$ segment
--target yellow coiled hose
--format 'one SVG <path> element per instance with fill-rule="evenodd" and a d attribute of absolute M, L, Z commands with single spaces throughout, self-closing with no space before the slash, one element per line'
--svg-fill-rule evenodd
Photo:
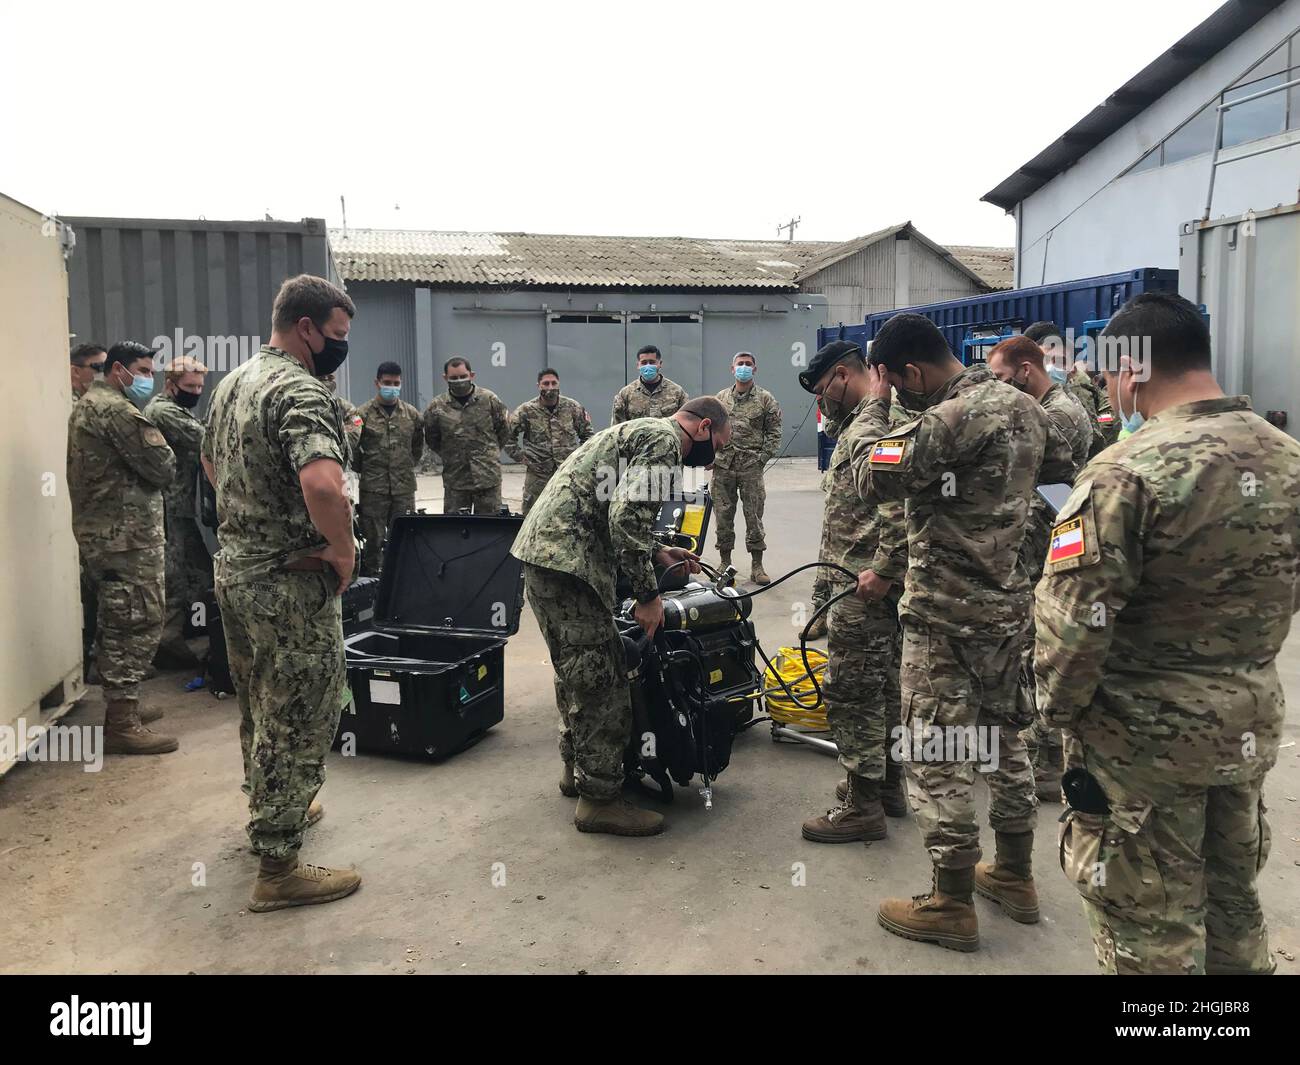
<path fill-rule="evenodd" d="M 820 700 L 797 647 L 781 647 L 764 674 L 765 702 L 767 713 L 774 722 L 801 727 L 816 731 L 826 731 L 828 727 L 824 702 Z M 822 683 L 828 661 L 826 653 L 811 647 L 807 651 L 808 663 L 816 677 L 818 684 Z M 780 686 L 782 681 L 804 703 L 818 705 L 810 709 L 797 705 Z"/>

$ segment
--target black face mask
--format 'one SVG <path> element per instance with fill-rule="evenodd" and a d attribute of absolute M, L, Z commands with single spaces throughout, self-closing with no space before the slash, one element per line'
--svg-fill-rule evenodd
<path fill-rule="evenodd" d="M 322 334 L 325 343 L 319 353 L 312 352 L 314 367 L 314 375 L 318 378 L 334 373 L 347 357 L 348 353 L 348 342 L 344 340 L 338 340 Z"/>
<path fill-rule="evenodd" d="M 706 467 L 714 461 L 715 455 L 712 430 L 707 441 L 692 440 L 690 451 L 687 457 L 683 459 L 683 464 L 688 466 L 702 468 Z"/>
<path fill-rule="evenodd" d="M 186 409 L 192 409 L 196 407 L 201 397 L 200 394 L 192 393 L 178 389 L 173 398 L 178 405 Z"/>

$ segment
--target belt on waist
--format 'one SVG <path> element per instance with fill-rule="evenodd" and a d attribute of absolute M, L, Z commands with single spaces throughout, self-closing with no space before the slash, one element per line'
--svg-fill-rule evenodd
<path fill-rule="evenodd" d="M 286 563 L 279 568 L 283 571 L 295 572 L 302 571 L 322 572 L 331 568 L 323 559 L 315 557 L 303 557 Z"/>

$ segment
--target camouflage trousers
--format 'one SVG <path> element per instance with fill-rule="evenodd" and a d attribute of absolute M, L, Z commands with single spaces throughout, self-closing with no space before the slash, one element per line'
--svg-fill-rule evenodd
<path fill-rule="evenodd" d="M 830 610 L 828 638 L 829 663 L 822 686 L 828 720 L 841 765 L 849 772 L 870 780 L 884 780 L 889 738 L 893 735 L 900 720 L 899 660 L 901 640 L 894 607 L 890 602 L 866 604 L 854 596 L 838 602 Z"/>
<path fill-rule="evenodd" d="M 500 483 L 491 488 L 478 490 L 464 490 L 450 488 L 444 484 L 444 513 L 455 513 L 461 510 L 469 510 L 478 515 L 494 515 L 498 513 L 502 500 Z"/>
<path fill-rule="evenodd" d="M 97 631 L 98 599 L 96 589 L 87 572 L 84 553 L 79 552 L 79 579 L 82 604 L 83 627 L 82 632 L 83 662 L 83 679 L 88 679 L 90 666 L 94 653 Z"/>
<path fill-rule="evenodd" d="M 193 520 L 176 520 L 167 523 L 166 566 L 166 604 L 160 646 L 174 650 L 185 658 L 190 656 L 189 648 L 184 643 L 185 623 L 193 615 L 195 604 L 203 602 L 213 587 L 213 564 L 198 527 Z"/>
<path fill-rule="evenodd" d="M 973 791 L 977 760 L 990 792 L 989 820 L 995 831 L 1022 833 L 1034 830 L 1037 803 L 1032 771 L 1019 730 L 1026 725 L 1016 694 L 1024 633 L 1002 638 L 962 637 L 936 632 L 904 617 L 900 679 L 903 729 L 896 751 L 906 762 L 910 802 L 934 866 L 956 869 L 974 866 L 982 856 Z"/>
<path fill-rule="evenodd" d="M 231 674 L 241 711 L 240 738 L 244 764 L 244 790 L 249 798 L 250 819 L 247 829 L 255 853 L 277 859 L 294 855 L 301 845 L 308 807 L 323 782 L 325 758 L 336 732 L 346 685 L 340 601 L 333 571 L 277 572 L 255 581 L 228 583 L 217 581 L 216 593 L 222 614 Z"/>
<path fill-rule="evenodd" d="M 87 587 L 97 599 L 96 632 L 96 658 L 106 701 L 139 700 L 139 683 L 148 675 L 158 646 L 164 617 L 165 567 L 164 546 L 114 552 L 99 552 L 83 549 L 82 559 Z"/>
<path fill-rule="evenodd" d="M 1022 654 L 1018 685 L 1018 695 L 1021 717 L 1031 721 L 1022 734 L 1032 766 L 1060 769 L 1063 761 L 1063 737 L 1060 729 L 1049 726 L 1037 704 L 1036 683 L 1033 665 L 1035 643 L 1032 621 Z"/>
<path fill-rule="evenodd" d="M 554 470 L 544 473 L 536 472 L 530 467 L 526 471 L 522 494 L 522 513 L 526 515 L 539 496 L 546 485 L 554 474 Z"/>
<path fill-rule="evenodd" d="M 833 571 L 819 566 L 813 573 L 814 577 L 812 596 L 812 604 L 815 609 L 828 601 L 832 594 Z M 824 503 L 817 560 L 825 561 L 830 560 L 831 547 L 829 536 L 829 524 L 826 519 L 826 506 Z M 823 475 L 821 486 L 824 493 L 829 491 L 829 470 Z"/>
<path fill-rule="evenodd" d="M 717 524 L 716 545 L 719 551 L 730 553 L 735 543 L 735 520 L 738 504 L 743 505 L 746 527 L 746 549 L 751 553 L 764 551 L 766 547 L 763 520 L 766 496 L 763 469 L 758 469 L 738 474 L 715 468 L 710 484 Z"/>
<path fill-rule="evenodd" d="M 623 647 L 610 610 L 588 584 L 573 575 L 525 563 L 525 582 L 528 598 L 548 648 L 555 677 L 556 702 L 560 717 L 559 749 L 565 762 L 574 764 L 579 793 L 598 800 L 617 798 L 623 783 L 623 756 L 630 738 L 631 710 Z"/>
<path fill-rule="evenodd" d="M 413 511 L 415 507 L 415 493 L 397 496 L 361 493 L 359 505 L 359 519 L 365 543 L 361 571 L 361 576 L 374 577 L 380 574 L 383 544 L 394 519 L 399 515 Z"/>
<path fill-rule="evenodd" d="M 1061 867 L 1082 895 L 1100 968 L 1107 974 L 1266 974 L 1275 968 L 1255 881 L 1269 854 L 1270 834 L 1262 798 L 1263 774 L 1246 784 L 1211 786 L 1172 781 L 1168 769 L 1105 764 L 1084 746 L 1082 757 L 1106 794 L 1111 812 L 1100 816 L 1069 809 L 1060 830 Z"/>

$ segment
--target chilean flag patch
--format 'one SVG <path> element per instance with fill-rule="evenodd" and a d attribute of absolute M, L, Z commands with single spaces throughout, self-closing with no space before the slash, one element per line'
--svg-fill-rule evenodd
<path fill-rule="evenodd" d="M 1084 532 L 1082 518 L 1076 518 L 1056 526 L 1052 531 L 1052 537 L 1047 560 L 1049 564 L 1062 562 L 1082 555 L 1085 549 Z"/>
<path fill-rule="evenodd" d="M 1097 419 L 1099 423 L 1108 424 L 1113 422 L 1114 418 L 1113 413 L 1109 412 L 1102 412 L 1097 415 Z"/>
<path fill-rule="evenodd" d="M 900 464 L 902 460 L 906 443 L 906 440 L 881 440 L 875 444 L 869 459 L 870 464 Z"/>

